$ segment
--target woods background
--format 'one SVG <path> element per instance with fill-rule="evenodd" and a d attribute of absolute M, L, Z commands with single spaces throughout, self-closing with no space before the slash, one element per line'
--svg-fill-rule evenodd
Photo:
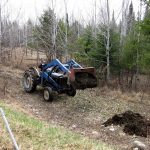
<path fill-rule="evenodd" d="M 39 65 L 43 60 L 50 61 L 56 58 L 65 61 L 69 59 L 73 59 L 85 66 L 94 66 L 96 69 L 99 81 L 99 85 L 103 86 L 107 85 L 111 88 L 119 88 L 123 91 L 127 90 L 146 91 L 150 91 L 150 0 L 140 0 L 138 15 L 134 13 L 134 7 L 132 2 L 123 1 L 121 11 L 120 23 L 117 20 L 115 12 L 110 13 L 109 2 L 110 1 L 106 0 L 104 6 L 100 8 L 96 8 L 96 0 L 92 3 L 93 11 L 91 12 L 90 21 L 85 22 L 85 20 L 81 21 L 76 20 L 73 15 L 68 13 L 67 8 L 67 1 L 64 0 L 65 12 L 64 18 L 60 18 L 56 15 L 54 6 L 52 0 L 51 4 L 36 21 L 29 20 L 25 23 L 19 22 L 18 15 L 13 22 L 10 18 L 10 13 L 6 12 L 7 1 L 0 3 L 0 62 L 6 65 L 12 65 L 23 69 L 31 65 Z M 144 15 L 142 10 L 144 7 Z"/>

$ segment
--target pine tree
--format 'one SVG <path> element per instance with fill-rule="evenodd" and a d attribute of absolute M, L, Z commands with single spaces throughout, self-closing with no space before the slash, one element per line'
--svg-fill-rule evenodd
<path fill-rule="evenodd" d="M 129 7 L 129 13 L 127 19 L 127 34 L 131 31 L 135 21 L 135 17 L 133 9 L 133 4 L 131 0 L 131 3 Z"/>
<path fill-rule="evenodd" d="M 55 15 L 53 11 L 49 8 L 48 8 L 40 18 L 39 20 L 40 24 L 41 25 L 37 26 L 36 30 L 35 35 L 39 42 L 39 46 L 45 49 L 46 55 L 49 60 L 53 59 L 54 52 L 53 45 L 53 35 L 54 27 L 53 23 L 55 22 L 55 17 L 54 17 Z"/>

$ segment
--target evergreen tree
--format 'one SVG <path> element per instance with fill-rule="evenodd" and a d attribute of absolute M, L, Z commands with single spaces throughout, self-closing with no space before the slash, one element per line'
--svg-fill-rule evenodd
<path fill-rule="evenodd" d="M 150 1 L 148 0 L 147 0 L 146 7 L 146 11 L 144 19 L 142 22 L 141 27 L 142 35 L 143 33 L 144 37 L 143 39 L 144 39 L 143 43 L 144 47 L 144 51 L 143 58 L 141 64 L 142 62 L 142 66 L 145 70 L 146 69 L 147 72 L 150 72 Z"/>
<path fill-rule="evenodd" d="M 131 3 L 129 7 L 129 13 L 127 19 L 127 34 L 131 31 L 135 21 L 135 17 L 133 9 L 133 4 L 131 0 Z"/>
<path fill-rule="evenodd" d="M 53 11 L 49 8 L 43 12 L 45 13 L 40 17 L 39 21 L 40 23 L 36 28 L 35 35 L 38 41 L 40 47 L 45 49 L 46 55 L 49 60 L 51 60 L 53 56 L 54 52 L 53 47 L 53 35 L 54 27 L 53 22 L 54 24 L 56 17 L 55 19 L 55 15 Z"/>

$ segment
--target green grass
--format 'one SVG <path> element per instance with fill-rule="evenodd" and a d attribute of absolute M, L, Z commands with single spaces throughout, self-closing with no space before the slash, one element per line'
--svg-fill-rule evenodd
<path fill-rule="evenodd" d="M 5 104 L 0 103 L 0 107 L 4 108 L 5 113 L 10 125 L 18 144 L 21 150 L 28 150 L 26 149 L 35 150 L 111 150 L 113 149 L 108 146 L 107 146 L 103 143 L 92 140 L 82 136 L 76 133 L 71 132 L 64 128 L 52 125 L 49 125 L 45 122 L 40 121 L 32 117 L 28 116 L 28 115 Z M 12 144 L 8 134 L 4 128 L 3 121 L 2 123 L 2 119 L 0 116 L 0 129 L 2 129 L 0 135 L 0 143 L 1 147 L 8 149 L 12 149 Z"/>

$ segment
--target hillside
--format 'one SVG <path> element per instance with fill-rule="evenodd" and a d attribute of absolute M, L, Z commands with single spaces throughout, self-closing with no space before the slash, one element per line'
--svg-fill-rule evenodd
<path fill-rule="evenodd" d="M 102 125 L 106 120 L 110 118 L 114 115 L 129 110 L 139 113 L 147 118 L 150 116 L 149 111 L 150 102 L 149 99 L 149 94 L 143 93 L 133 93 L 135 92 L 127 93 L 123 93 L 118 90 L 110 90 L 107 88 L 98 88 L 86 90 L 78 90 L 75 97 L 71 98 L 65 95 L 61 95 L 55 94 L 54 102 L 44 102 L 42 95 L 42 90 L 38 88 L 36 92 L 32 94 L 25 93 L 21 85 L 21 80 L 23 71 L 15 68 L 3 66 L 1 64 L 0 69 L 0 80 L 1 88 L 0 92 L 1 102 L 8 104 L 16 110 L 18 109 L 28 114 L 28 116 L 33 116 L 40 121 L 45 121 L 49 125 L 60 126 L 67 129 L 67 132 L 73 131 L 74 132 L 89 138 L 94 139 L 98 142 L 102 141 L 111 147 L 118 149 L 128 148 L 132 143 L 134 139 L 138 139 L 142 141 L 147 145 L 150 145 L 149 141 L 149 137 L 146 138 L 138 136 L 130 135 L 124 133 L 122 127 L 118 126 L 114 126 L 114 131 L 110 131 L 110 127 L 105 127 Z M 44 133 L 43 138 L 37 137 L 37 140 L 42 140 L 42 141 L 46 138 Z M 26 139 L 29 136 L 23 133 Z M 30 140 L 31 144 L 36 139 Z M 37 136 L 36 132 L 31 132 L 36 134 L 35 136 Z M 19 125 L 16 121 L 16 126 Z M 4 84 L 5 86 L 5 92 L 4 89 Z M 58 146 L 58 148 L 63 149 Z M 33 123 L 29 121 L 31 124 Z"/>
<path fill-rule="evenodd" d="M 81 150 L 85 149 L 90 150 L 96 150 L 100 149 L 107 150 L 112 150 L 114 149 L 110 148 L 102 143 L 98 142 L 95 142 L 78 134 L 68 131 L 65 129 L 61 127 L 47 124 L 46 122 L 40 121 L 35 118 L 30 116 L 26 113 L 21 112 L 18 108 L 14 106 L 13 109 L 11 105 L 7 105 L 3 103 L 0 103 L 0 107 L 4 108 L 6 115 L 19 146 L 21 150 L 33 149 L 34 150 L 44 150 L 42 149 L 49 150 L 62 150 L 60 149 L 67 150 Z M 0 126 L 1 130 L 0 143 L 1 147 L 0 149 L 5 149 L 9 150 L 13 149 L 13 147 L 10 139 L 4 127 L 5 126 Z M 3 125 L 2 119 L 0 116 L 0 125 Z"/>

